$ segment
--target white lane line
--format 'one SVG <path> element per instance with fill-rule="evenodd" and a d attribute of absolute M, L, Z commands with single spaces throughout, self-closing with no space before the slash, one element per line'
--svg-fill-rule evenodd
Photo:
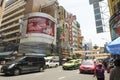
<path fill-rule="evenodd" d="M 65 78 L 65 76 L 58 78 L 60 80 Z"/>
<path fill-rule="evenodd" d="M 45 73 L 38 73 L 40 74 L 37 73 L 33 75 L 43 75 Z"/>

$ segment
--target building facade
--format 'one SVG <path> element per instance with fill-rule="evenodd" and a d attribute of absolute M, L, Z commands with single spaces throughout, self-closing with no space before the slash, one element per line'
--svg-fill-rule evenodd
<path fill-rule="evenodd" d="M 5 5 L 6 0 L 1 0 L 0 3 L 0 26 L 1 24 L 2 18 Z"/>
<path fill-rule="evenodd" d="M 75 15 L 72 15 L 65 10 L 62 6 L 59 6 L 58 2 L 55 0 L 10 0 L 6 3 L 5 7 L 1 25 L 0 28 L 0 35 L 3 35 L 0 37 L 1 39 L 0 46 L 4 46 L 4 51 L 8 51 L 15 50 L 19 51 L 19 53 L 38 53 L 42 54 L 51 53 L 51 48 L 54 48 L 50 45 L 54 45 L 55 51 L 56 49 L 59 54 L 63 55 L 67 53 L 68 57 L 73 51 L 74 50 L 78 50 L 82 49 L 82 38 L 81 33 L 80 26 L 76 20 L 76 19 Z"/>
<path fill-rule="evenodd" d="M 82 50 L 82 38 L 84 37 L 82 37 L 79 23 L 76 21 L 76 17 L 77 16 L 73 15 L 67 11 L 61 6 L 59 6 L 59 18 L 58 19 L 59 27 L 57 31 L 60 32 L 56 35 L 60 35 L 57 40 L 59 40 L 60 44 L 61 42 L 62 54 L 64 56 L 68 56 L 72 55 L 73 51 L 78 50 Z"/>
<path fill-rule="evenodd" d="M 110 13 L 110 17 L 111 15 L 109 22 L 110 26 L 111 38 L 113 40 L 120 36 L 120 0 L 108 0 L 109 7 Z"/>
<path fill-rule="evenodd" d="M 5 46 L 4 50 L 7 51 L 13 50 L 17 50 L 21 53 L 45 53 L 50 52 L 50 47 L 51 43 L 55 44 L 56 40 L 56 22 L 57 12 L 57 5 L 58 3 L 54 0 L 51 1 L 47 0 L 10 0 L 6 3 L 4 12 L 2 22 L 0 28 L 0 34 L 4 36 L 1 37 L 2 40 L 0 44 L 3 46 Z M 47 25 L 50 25 L 52 30 L 50 31 L 52 32 L 54 32 L 50 34 L 50 35 L 44 32 L 40 31 L 40 27 L 39 26 L 42 26 L 47 27 Z M 52 13 L 48 13 L 45 11 L 49 8 L 46 8 L 51 6 Z M 31 51 L 32 47 L 36 47 L 37 49 L 38 50 Z M 45 46 L 44 49 L 45 47 L 44 51 L 40 48 L 43 46 Z M 31 28 L 29 28 L 29 25 L 33 27 Z M 45 42 L 45 38 L 47 41 L 47 38 L 49 38 L 47 42 L 46 40 Z M 39 45 L 33 45 L 33 43 L 37 44 Z M 21 50 L 24 48 L 25 48 L 25 50 Z M 44 22 L 40 21 L 43 20 L 44 20 Z M 40 12 L 43 11 L 44 13 Z M 43 35 L 44 37 L 44 38 L 42 37 Z M 46 5 L 48 6 L 43 6 Z M 48 50 L 47 52 L 45 51 Z M 37 25 L 38 24 L 38 27 Z M 28 43 L 29 42 L 31 43 Z"/>

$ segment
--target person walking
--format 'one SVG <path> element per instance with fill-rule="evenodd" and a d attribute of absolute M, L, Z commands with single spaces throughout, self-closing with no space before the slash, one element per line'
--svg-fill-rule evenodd
<path fill-rule="evenodd" d="M 105 75 L 104 74 L 105 70 L 102 63 L 98 63 L 98 65 L 96 67 L 94 74 L 95 77 L 96 75 L 97 80 L 105 80 Z"/>
<path fill-rule="evenodd" d="M 120 59 L 116 59 L 114 62 L 114 68 L 112 68 L 110 72 L 110 76 L 109 80 L 120 80 Z"/>

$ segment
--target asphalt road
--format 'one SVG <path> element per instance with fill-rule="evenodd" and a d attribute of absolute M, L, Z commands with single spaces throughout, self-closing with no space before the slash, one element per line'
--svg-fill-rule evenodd
<path fill-rule="evenodd" d="M 43 72 L 29 73 L 16 76 L 5 76 L 4 74 L 0 73 L 0 80 L 96 80 L 95 76 L 94 78 L 92 74 L 80 74 L 78 69 L 76 70 L 62 70 L 62 69 L 61 65 L 60 67 L 47 69 Z M 109 80 L 109 74 L 108 73 L 104 74 L 106 75 L 106 79 L 104 80 Z"/>

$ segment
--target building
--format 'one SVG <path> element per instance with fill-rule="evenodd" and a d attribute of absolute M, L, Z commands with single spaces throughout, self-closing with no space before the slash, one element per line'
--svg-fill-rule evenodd
<path fill-rule="evenodd" d="M 110 13 L 110 17 L 111 15 L 109 22 L 110 26 L 111 38 L 113 40 L 120 36 L 120 1 L 118 0 L 108 0 L 109 7 Z"/>
<path fill-rule="evenodd" d="M 16 51 L 16 50 L 20 52 L 18 53 L 38 53 L 43 54 L 52 53 L 52 50 L 50 50 L 54 47 L 50 45 L 53 45 L 57 48 L 55 48 L 58 52 L 59 54 L 63 53 L 61 54 L 67 53 L 68 56 L 72 51 L 74 47 L 74 50 L 79 49 L 80 49 L 82 45 L 82 41 L 80 29 L 79 30 L 80 26 L 76 20 L 74 15 L 70 16 L 72 15 L 66 11 L 62 6 L 59 6 L 58 2 L 55 0 L 10 0 L 6 3 L 3 16 L 2 23 L 0 27 L 1 40 L 0 45 L 3 46 L 4 46 L 4 51 L 9 51 L 13 50 Z M 74 17 L 74 21 L 73 19 Z M 42 29 L 41 27 L 42 25 Z"/>
<path fill-rule="evenodd" d="M 3 13 L 5 5 L 6 0 L 1 0 L 0 3 L 0 24 L 1 24 Z"/>
<path fill-rule="evenodd" d="M 63 52 L 61 52 L 63 56 L 68 56 L 72 55 L 72 52 L 76 50 L 81 50 L 82 48 L 82 39 L 83 37 L 81 35 L 80 24 L 76 21 L 76 17 L 77 16 L 73 15 L 67 11 L 61 6 L 59 6 L 59 18 L 58 19 L 59 27 L 57 31 L 58 31 L 58 35 L 57 33 L 58 37 L 57 41 L 58 39 L 61 45 L 62 51 Z"/>
<path fill-rule="evenodd" d="M 56 27 L 57 9 L 58 3 L 54 0 L 48 1 L 50 0 L 10 0 L 6 3 L 4 12 L 2 22 L 0 28 L 0 34 L 4 36 L 1 37 L 2 40 L 0 44 L 0 45 L 5 46 L 4 50 L 7 51 L 13 50 L 17 50 L 21 53 L 28 53 L 26 52 L 33 53 L 45 53 L 50 52 L 50 46 L 53 42 L 54 45 L 56 41 Z M 39 27 L 35 28 L 36 24 L 36 23 L 40 23 L 39 26 L 41 25 L 45 27 L 45 26 L 50 25 L 52 30 L 52 34 L 48 34 L 44 32 L 40 32 L 39 30 L 41 29 Z M 28 24 L 34 24 L 34 28 L 29 28 Z M 52 11 L 53 12 L 47 13 L 50 11 L 46 12 L 49 8 L 50 7 Z M 42 22 L 39 20 L 44 20 L 47 22 Z M 35 47 L 37 50 L 32 51 Z M 44 50 L 40 48 L 44 46 Z M 42 11 L 44 12 L 41 12 Z M 36 44 L 38 45 L 35 45 Z"/>
<path fill-rule="evenodd" d="M 80 28 L 80 24 L 75 20 L 77 19 L 75 19 L 72 24 L 72 32 L 73 38 L 72 51 L 73 49 L 72 53 L 73 51 L 82 50 L 82 39 L 81 39 L 82 37 Z M 79 42 L 78 38 L 80 38 L 81 40 Z"/>

